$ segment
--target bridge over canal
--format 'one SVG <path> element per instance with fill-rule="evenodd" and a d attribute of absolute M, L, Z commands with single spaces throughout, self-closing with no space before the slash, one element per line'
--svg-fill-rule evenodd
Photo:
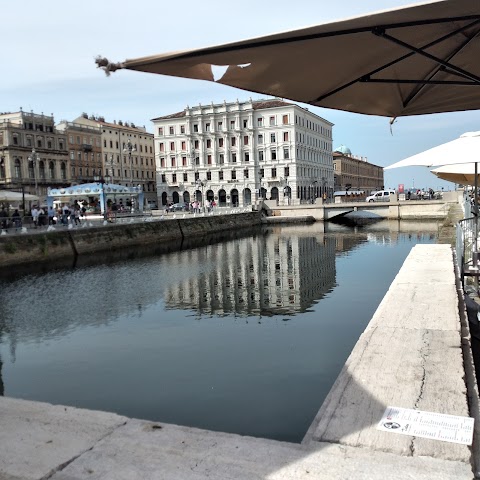
<path fill-rule="evenodd" d="M 301 217 L 308 216 L 313 218 L 318 221 L 329 221 L 355 211 L 368 212 L 383 218 L 392 219 L 441 219 L 447 217 L 450 203 L 458 203 L 459 199 L 455 196 L 446 200 L 393 201 L 387 202 L 367 202 L 323 203 L 288 206 L 277 206 L 268 201 L 265 203 L 270 215 L 284 217 Z"/>

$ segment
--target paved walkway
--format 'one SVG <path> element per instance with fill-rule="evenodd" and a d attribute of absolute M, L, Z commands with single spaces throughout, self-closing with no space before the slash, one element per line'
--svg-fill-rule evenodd
<path fill-rule="evenodd" d="M 472 415 L 468 408 L 479 411 L 475 383 L 468 392 L 466 382 L 474 382 L 467 351 L 466 371 L 463 364 L 462 343 L 468 343 L 468 333 L 462 330 L 451 249 L 449 245 L 417 245 L 410 254 L 352 353 L 301 445 L 129 419 L 117 415 L 0 397 L 0 480 L 18 480 L 51 478 L 55 480 L 182 479 L 186 480 L 215 479 L 294 479 L 375 479 L 456 480 L 473 478 L 471 447 L 379 431 L 375 428 L 387 405 L 465 416 Z"/>

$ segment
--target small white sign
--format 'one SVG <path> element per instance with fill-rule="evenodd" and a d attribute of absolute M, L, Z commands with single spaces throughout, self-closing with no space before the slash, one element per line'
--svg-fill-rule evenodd
<path fill-rule="evenodd" d="M 385 411 L 382 418 L 377 426 L 377 429 L 394 433 L 426 438 L 460 444 L 471 445 L 473 439 L 474 419 L 469 417 L 457 416 L 396 407 L 388 406 Z"/>

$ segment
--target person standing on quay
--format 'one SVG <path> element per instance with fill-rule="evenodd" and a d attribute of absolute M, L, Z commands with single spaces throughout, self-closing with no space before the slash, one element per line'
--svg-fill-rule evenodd
<path fill-rule="evenodd" d="M 54 206 L 49 206 L 48 209 L 48 225 L 55 225 L 55 223 L 56 223 L 54 219 L 55 215 L 55 209 L 52 207 Z"/>
<path fill-rule="evenodd" d="M 39 210 L 38 210 L 36 205 L 34 205 L 31 212 L 33 222 L 35 230 L 38 226 L 38 224 Z"/>

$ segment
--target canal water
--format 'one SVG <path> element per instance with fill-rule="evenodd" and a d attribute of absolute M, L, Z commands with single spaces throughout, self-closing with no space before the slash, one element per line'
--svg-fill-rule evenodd
<path fill-rule="evenodd" d="M 357 228 L 319 224 L 266 228 L 220 241 L 213 239 L 169 253 L 136 251 L 122 252 L 120 257 L 87 257 L 82 264 L 16 269 L 0 272 L 0 395 L 114 412 L 131 417 L 294 442 L 300 442 L 351 351 L 414 244 L 437 242 L 437 224 L 385 222 Z"/>

